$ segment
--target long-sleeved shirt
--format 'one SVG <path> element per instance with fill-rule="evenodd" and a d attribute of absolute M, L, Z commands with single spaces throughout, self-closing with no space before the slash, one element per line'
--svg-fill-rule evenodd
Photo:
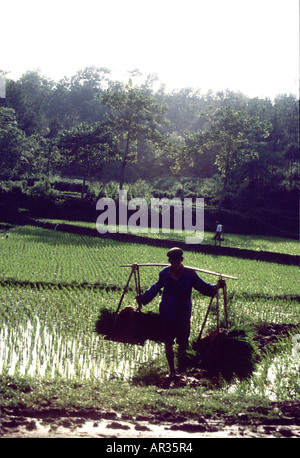
<path fill-rule="evenodd" d="M 166 267 L 160 272 L 158 281 L 154 284 L 144 293 L 140 295 L 140 300 L 143 305 L 147 304 L 155 298 L 159 291 L 163 288 L 162 300 L 161 300 L 159 308 L 161 317 L 166 320 L 173 322 L 183 320 L 190 319 L 192 306 L 191 300 L 192 288 L 207 296 L 213 296 L 215 292 L 215 285 L 210 284 L 205 282 L 199 277 L 195 271 L 188 269 L 183 266 L 181 273 L 178 279 L 176 280 L 169 275 L 170 267 Z"/>

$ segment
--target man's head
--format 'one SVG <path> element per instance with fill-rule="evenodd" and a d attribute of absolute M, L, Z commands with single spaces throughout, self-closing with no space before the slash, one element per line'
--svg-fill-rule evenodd
<path fill-rule="evenodd" d="M 177 247 L 173 247 L 173 248 L 169 250 L 167 254 L 168 258 L 169 261 L 171 265 L 176 265 L 180 266 L 183 260 L 183 250 Z"/>

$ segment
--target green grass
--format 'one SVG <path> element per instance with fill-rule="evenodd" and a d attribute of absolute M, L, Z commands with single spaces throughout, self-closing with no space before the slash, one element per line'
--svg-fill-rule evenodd
<path fill-rule="evenodd" d="M 15 229 L 7 239 L 0 240 L 0 246 L 2 255 L 0 263 L 0 281 L 23 282 L 34 283 L 39 282 L 69 285 L 87 283 L 121 287 L 125 286 L 130 270 L 119 266 L 125 263 L 164 263 L 168 262 L 165 248 L 155 247 L 142 244 L 120 242 L 96 237 L 88 237 L 26 226 Z M 228 279 L 228 293 L 236 298 L 247 297 L 254 301 L 258 298 L 263 301 L 269 297 L 284 300 L 299 294 L 298 279 L 299 270 L 297 266 L 290 266 L 231 257 L 221 257 L 186 251 L 184 263 L 203 269 L 238 277 L 238 281 Z M 153 282 L 157 280 L 160 267 L 144 267 L 141 273 L 142 288 L 146 288 Z M 217 282 L 217 277 L 206 274 L 201 275 L 205 281 L 213 283 Z"/>
<path fill-rule="evenodd" d="M 159 391 L 156 386 L 135 386 L 131 384 L 114 381 L 107 383 L 91 380 L 87 382 L 68 380 L 47 380 L 29 377 L 14 377 L 4 376 L 0 381 L 0 393 L 5 395 L 0 401 L 3 407 L 3 411 L 17 405 L 22 401 L 22 405 L 37 410 L 43 410 L 50 404 L 52 408 L 72 410 L 93 409 L 102 412 L 108 411 L 121 412 L 125 415 L 133 416 L 144 415 L 150 418 L 156 416 L 165 420 L 180 416 L 189 419 L 196 419 L 203 415 L 212 418 L 220 419 L 223 414 L 232 418 L 242 411 L 254 416 L 263 416 L 267 413 L 274 417 L 281 414 L 271 407 L 270 400 L 254 395 L 250 395 L 230 393 L 226 390 L 209 390 L 200 387 L 196 389 L 186 388 Z M 257 410 L 253 414 L 253 405 L 257 405 Z"/>

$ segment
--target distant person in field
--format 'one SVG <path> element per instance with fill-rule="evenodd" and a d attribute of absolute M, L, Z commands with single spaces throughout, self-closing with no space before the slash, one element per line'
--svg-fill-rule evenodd
<path fill-rule="evenodd" d="M 222 236 L 223 232 L 223 228 L 222 224 L 218 221 L 216 223 L 217 225 L 215 234 L 214 239 L 214 243 L 215 247 L 217 245 L 217 241 L 219 241 L 219 246 L 221 246 Z"/>
<path fill-rule="evenodd" d="M 169 261 L 171 265 L 165 268 L 160 271 L 158 281 L 142 294 L 135 297 L 139 305 L 145 305 L 152 301 L 163 287 L 162 301 L 160 302 L 159 311 L 164 333 L 165 354 L 169 365 L 171 378 L 175 377 L 174 355 L 173 346 L 176 340 L 178 347 L 178 352 L 185 352 L 187 347 L 190 333 L 190 323 L 192 306 L 191 299 L 192 287 L 204 295 L 212 297 L 216 294 L 218 288 L 223 288 L 225 284 L 224 280 L 219 280 L 216 285 L 209 284 L 205 282 L 199 277 L 195 271 L 184 267 L 183 262 L 183 252 L 180 248 L 174 247 L 167 254 Z"/>

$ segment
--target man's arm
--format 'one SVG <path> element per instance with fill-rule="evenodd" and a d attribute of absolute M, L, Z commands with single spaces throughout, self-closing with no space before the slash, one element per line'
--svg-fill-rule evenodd
<path fill-rule="evenodd" d="M 146 305 L 150 302 L 155 298 L 159 291 L 163 286 L 162 277 L 161 279 L 161 274 L 159 274 L 159 280 L 148 289 L 145 293 L 141 294 L 138 296 L 136 296 L 136 299 L 139 305 Z"/>
<path fill-rule="evenodd" d="M 210 297 L 214 296 L 219 288 L 223 288 L 226 284 L 224 280 L 218 280 L 217 284 L 211 284 L 207 283 L 198 276 L 196 272 L 194 272 L 193 279 L 193 288 L 194 288 L 201 293 L 206 296 L 210 296 Z"/>

